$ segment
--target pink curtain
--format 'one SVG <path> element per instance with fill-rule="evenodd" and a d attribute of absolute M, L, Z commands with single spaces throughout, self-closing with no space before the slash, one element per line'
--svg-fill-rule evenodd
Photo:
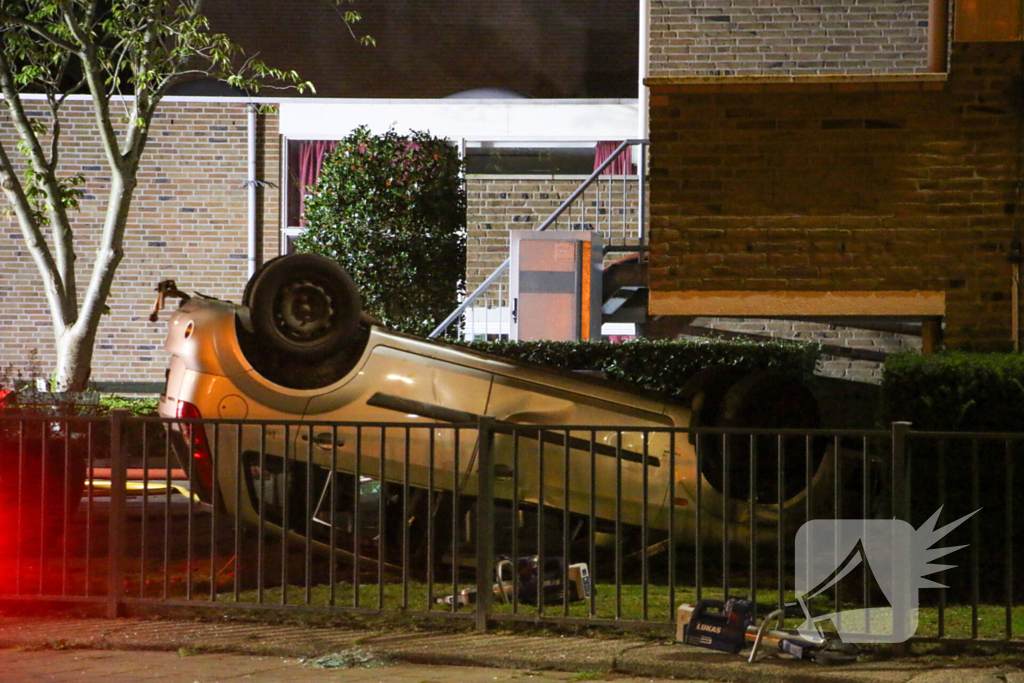
<path fill-rule="evenodd" d="M 305 223 L 301 218 L 305 211 L 304 203 L 308 187 L 316 183 L 325 157 L 336 147 L 336 141 L 328 141 L 318 140 L 316 141 L 303 141 L 299 143 L 299 163 L 298 178 L 300 198 L 300 216 L 299 225 L 304 227 Z"/>
<path fill-rule="evenodd" d="M 636 173 L 635 168 L 631 161 L 631 147 L 628 147 L 606 167 L 602 173 L 604 175 L 624 175 Z M 610 156 L 614 153 L 621 143 L 616 141 L 602 141 L 597 143 L 595 151 L 594 171 Z"/>

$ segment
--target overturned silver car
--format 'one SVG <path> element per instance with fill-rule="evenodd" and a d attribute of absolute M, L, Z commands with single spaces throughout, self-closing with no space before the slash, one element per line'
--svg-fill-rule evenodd
<path fill-rule="evenodd" d="M 565 529 L 607 543 L 614 542 L 613 528 L 643 527 L 663 536 L 672 525 L 677 542 L 696 543 L 698 486 L 704 523 L 701 540 L 720 542 L 723 531 L 739 542 L 745 540 L 752 509 L 765 540 L 805 520 L 807 488 L 829 491 L 834 484 L 827 443 L 801 437 L 740 438 L 732 448 L 722 435 L 672 431 L 702 426 L 815 428 L 819 417 L 812 394 L 797 381 L 771 372 L 740 376 L 731 368 L 710 368 L 690 380 L 689 405 L 569 372 L 558 372 L 388 330 L 361 314 L 357 289 L 339 264 L 303 253 L 272 260 L 249 282 L 241 305 L 198 295 L 190 297 L 164 287 L 184 300 L 171 317 L 165 348 L 172 354 L 160 406 L 163 418 L 219 420 L 175 426 L 176 451 L 187 469 L 196 471 L 201 496 L 248 522 L 322 542 L 355 535 L 404 534 L 415 545 L 451 543 L 443 533 L 426 534 L 425 520 L 435 519 L 431 529 L 458 530 L 452 519 L 477 492 L 477 420 L 494 419 L 495 502 L 510 512 L 497 527 L 531 529 L 535 541 L 548 532 L 536 524 L 537 515 L 548 516 L 559 539 Z M 360 503 L 370 498 L 397 508 L 372 520 L 388 528 L 367 530 L 358 520 Z M 407 494 L 391 499 L 383 491 L 397 485 Z M 639 534 L 619 534 L 620 541 L 639 544 Z M 780 468 L 779 445 L 788 453 Z"/>

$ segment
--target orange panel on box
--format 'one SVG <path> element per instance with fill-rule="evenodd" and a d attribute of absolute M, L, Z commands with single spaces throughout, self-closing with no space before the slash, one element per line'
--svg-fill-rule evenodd
<path fill-rule="evenodd" d="M 954 18 L 954 41 L 959 42 L 1001 42 L 1020 41 L 1022 37 L 1022 11 L 1024 4 L 1021 0 L 956 0 Z"/>

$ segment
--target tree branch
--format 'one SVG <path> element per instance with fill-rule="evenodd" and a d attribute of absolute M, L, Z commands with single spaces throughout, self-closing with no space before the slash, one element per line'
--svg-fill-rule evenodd
<path fill-rule="evenodd" d="M 59 105 L 51 93 L 47 93 L 47 98 L 53 120 L 51 131 L 51 155 L 45 178 L 45 185 L 50 198 L 47 205 L 58 269 L 64 288 L 64 296 L 72 310 L 77 309 L 77 292 L 75 272 L 75 264 L 76 256 L 74 250 L 73 233 L 64 200 L 62 189 L 56 177 L 59 160 L 59 145 L 62 131 L 59 116 Z"/>
<path fill-rule="evenodd" d="M 74 51 L 82 60 L 84 74 L 92 99 L 94 115 L 103 147 L 114 176 L 123 176 L 124 166 L 118 149 L 117 136 L 110 119 L 108 96 L 102 78 L 103 68 L 97 57 L 96 47 L 87 33 L 78 22 L 74 14 L 74 8 L 69 0 L 61 0 L 60 5 L 64 21 L 79 44 Z M 89 10 L 89 17 L 95 16 L 96 0 L 94 0 Z"/>
<path fill-rule="evenodd" d="M 28 149 L 32 166 L 41 187 L 46 193 L 46 210 L 51 226 L 56 254 L 56 266 L 60 288 L 60 296 L 63 302 L 62 309 L 65 323 L 73 323 L 77 304 L 75 288 L 73 238 L 70 222 L 63 202 L 64 194 L 56 176 L 57 157 L 56 149 L 60 136 L 60 125 L 52 94 L 46 93 L 54 120 L 52 131 L 54 155 L 48 160 L 36 133 L 18 95 L 6 56 L 0 51 L 0 85 L 16 128 L 22 140 Z"/>
<path fill-rule="evenodd" d="M 78 47 L 58 37 L 47 31 L 37 23 L 17 17 L 12 16 L 0 10 L 0 23 L 6 23 L 24 28 L 35 34 L 59 48 L 68 52 L 75 53 L 78 51 Z"/>
<path fill-rule="evenodd" d="M 56 336 L 60 336 L 69 324 L 69 318 L 61 280 L 55 262 L 38 225 L 34 218 L 32 208 L 19 181 L 4 147 L 0 143 L 0 185 L 14 208 L 25 242 L 42 278 Z"/>

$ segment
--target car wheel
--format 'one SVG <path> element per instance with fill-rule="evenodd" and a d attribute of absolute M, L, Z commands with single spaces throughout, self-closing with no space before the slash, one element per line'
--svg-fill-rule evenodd
<path fill-rule="evenodd" d="M 354 282 L 341 265 L 331 259 L 313 254 L 294 254 L 272 260 L 249 282 L 243 301 L 249 306 L 252 323 L 259 342 L 302 360 L 318 360 L 336 352 L 355 336 L 358 331 L 361 308 L 359 295 Z"/>
<path fill-rule="evenodd" d="M 786 429 L 809 430 L 819 428 L 821 421 L 817 400 L 807 386 L 798 379 L 775 371 L 763 371 L 753 373 L 736 382 L 723 396 L 716 426 L 726 428 L 751 429 Z M 777 504 L 779 496 L 778 486 L 779 448 L 780 440 L 783 450 L 783 501 L 792 498 L 805 488 L 808 466 L 813 476 L 821 462 L 828 443 L 819 438 L 808 440 L 799 435 L 784 436 L 758 435 L 753 438 L 756 457 L 756 477 L 753 494 L 760 503 Z M 721 452 L 722 438 L 711 439 L 712 457 L 705 458 L 703 469 L 707 480 L 720 492 L 727 476 L 729 483 L 729 496 L 736 499 L 747 500 L 751 494 L 750 476 L 752 440 L 749 435 L 729 436 L 729 457 L 727 463 Z"/>

